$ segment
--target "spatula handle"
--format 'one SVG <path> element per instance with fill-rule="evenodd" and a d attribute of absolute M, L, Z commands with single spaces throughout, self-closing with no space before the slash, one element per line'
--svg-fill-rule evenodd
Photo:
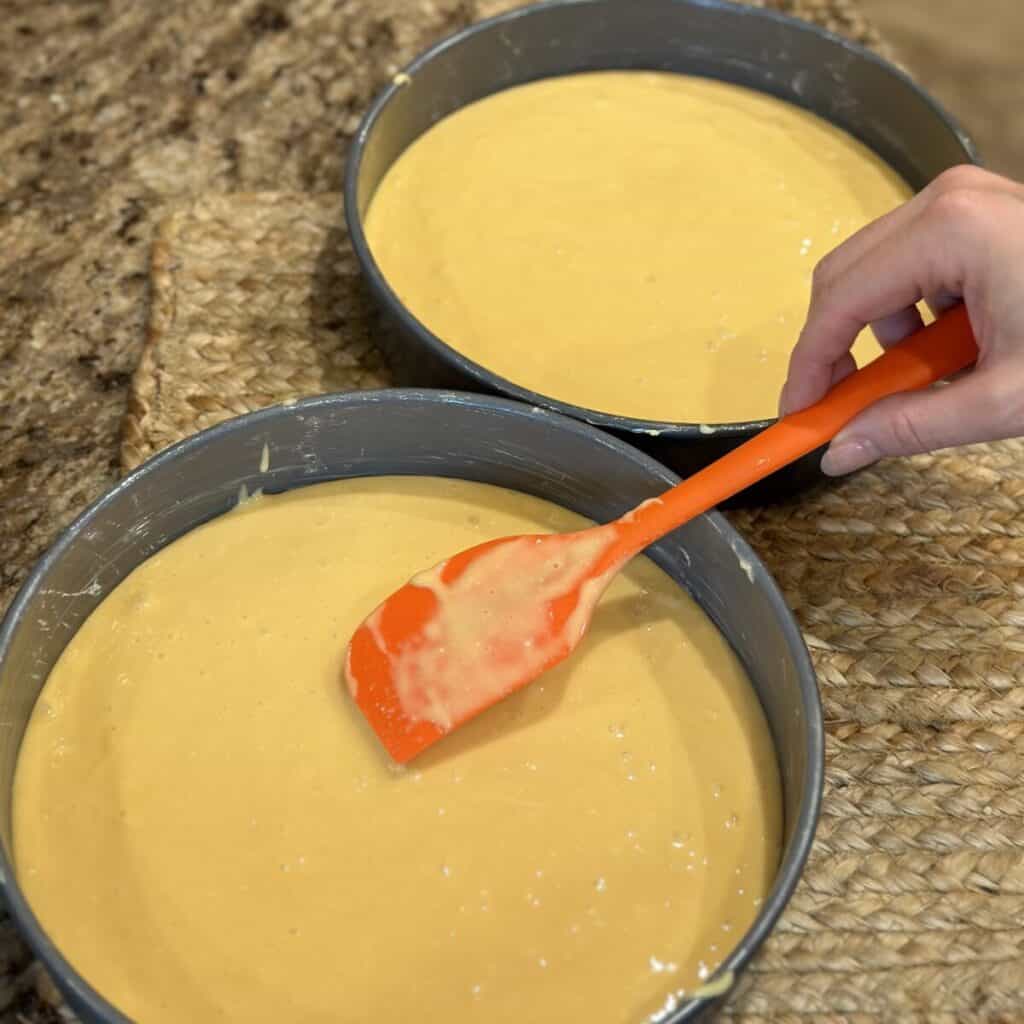
<path fill-rule="evenodd" d="M 925 388 L 974 364 L 978 351 L 965 306 L 960 304 L 886 352 L 838 384 L 816 404 L 784 418 L 667 492 L 660 501 L 646 504 L 619 522 L 620 551 L 631 547 L 638 551 L 654 540 L 830 441 L 842 428 L 867 407 L 892 394 Z"/>

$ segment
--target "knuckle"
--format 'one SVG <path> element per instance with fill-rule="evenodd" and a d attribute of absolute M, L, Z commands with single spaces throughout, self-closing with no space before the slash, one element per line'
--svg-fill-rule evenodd
<path fill-rule="evenodd" d="M 970 164 L 960 164 L 947 169 L 938 175 L 932 183 L 932 191 L 939 196 L 950 191 L 958 191 L 962 189 L 974 190 L 984 187 L 990 178 L 990 174 L 978 166 Z"/>
<path fill-rule="evenodd" d="M 835 276 L 835 269 L 836 263 L 834 254 L 830 253 L 823 257 L 815 266 L 812 272 L 811 285 L 812 300 L 820 297 L 827 292 Z"/>
<path fill-rule="evenodd" d="M 788 372 L 791 374 L 798 372 L 806 365 L 813 361 L 814 350 L 807 340 L 806 335 L 802 334 L 797 340 L 790 352 L 788 367 Z"/>
<path fill-rule="evenodd" d="M 1007 437 L 1024 435 L 1024 392 L 1019 386 L 1020 374 L 1024 367 L 1011 366 L 1002 368 L 997 372 L 984 374 L 985 385 L 979 406 L 970 418 L 986 423 L 987 433 L 995 437 Z"/>
<path fill-rule="evenodd" d="M 897 408 L 893 413 L 890 425 L 893 440 L 898 451 L 907 454 L 914 454 L 928 451 L 932 447 L 927 438 L 926 433 L 916 421 L 914 416 L 905 408 Z"/>
<path fill-rule="evenodd" d="M 928 214 L 933 220 L 945 229 L 969 230 L 987 219 L 992 197 L 989 193 L 972 186 L 946 187 L 934 197 L 929 205 Z"/>

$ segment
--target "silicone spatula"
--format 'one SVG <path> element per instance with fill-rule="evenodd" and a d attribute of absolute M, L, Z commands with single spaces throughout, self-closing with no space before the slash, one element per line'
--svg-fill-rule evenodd
<path fill-rule="evenodd" d="M 345 677 L 353 699 L 393 759 L 403 764 L 467 721 L 567 658 L 582 639 L 597 601 L 614 574 L 650 543 L 779 469 L 822 446 L 866 407 L 891 394 L 924 388 L 972 365 L 978 354 L 966 310 L 961 304 L 843 380 L 815 405 L 784 418 L 659 497 L 645 502 L 614 522 L 572 533 L 498 538 L 464 551 L 414 578 L 386 599 L 353 634 L 347 651 Z"/>

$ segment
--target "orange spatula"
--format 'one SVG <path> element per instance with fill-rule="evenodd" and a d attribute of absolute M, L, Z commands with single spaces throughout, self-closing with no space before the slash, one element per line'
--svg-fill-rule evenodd
<path fill-rule="evenodd" d="M 452 730 L 532 680 L 568 656 L 582 639 L 596 604 L 615 572 L 653 541 L 784 466 L 822 446 L 862 410 L 885 396 L 928 386 L 972 365 L 978 354 L 965 308 L 960 305 L 844 380 L 813 407 L 788 416 L 661 496 L 646 502 L 614 522 L 573 533 L 499 538 L 462 552 L 414 578 L 380 605 L 356 631 L 348 648 L 345 675 L 354 700 L 394 760 L 404 764 Z"/>

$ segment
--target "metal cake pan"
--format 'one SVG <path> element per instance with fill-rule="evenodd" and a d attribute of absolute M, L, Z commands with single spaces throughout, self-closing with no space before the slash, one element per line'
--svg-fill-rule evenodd
<path fill-rule="evenodd" d="M 207 430 L 154 457 L 96 502 L 59 537 L 19 592 L 0 627 L 0 807 L 0 882 L 12 917 L 85 1024 L 122 1024 L 126 1019 L 74 969 L 34 915 L 19 885 L 12 849 L 12 789 L 19 748 L 36 699 L 64 647 L 97 605 L 139 564 L 184 533 L 235 506 L 241 488 L 278 492 L 331 479 L 387 474 L 457 476 L 535 494 L 601 522 L 670 487 L 678 479 L 661 464 L 626 443 L 574 419 L 502 399 L 441 391 L 396 390 L 325 396 L 249 414 Z M 700 604 L 739 656 L 764 708 L 778 757 L 784 804 L 783 853 L 775 883 L 755 921 L 717 974 L 740 973 L 769 933 L 797 885 L 811 846 L 818 818 L 824 767 L 823 725 L 815 675 L 799 629 L 765 566 L 720 514 L 705 514 L 651 547 L 648 554 Z M 693 1021 L 715 1003 L 707 997 L 682 1004 L 665 1022 Z M 270 470 L 260 471 L 264 444 L 270 449 Z"/>
<path fill-rule="evenodd" d="M 978 162 L 974 144 L 943 108 L 904 73 L 874 53 L 810 23 L 767 10 L 716 0 L 556 0 L 519 9 L 472 26 L 424 52 L 384 89 L 364 117 L 349 153 L 345 182 L 345 210 L 353 247 L 371 293 L 383 314 L 380 341 L 399 384 L 468 389 L 511 397 L 576 417 L 630 441 L 686 477 L 768 426 L 772 420 L 708 424 L 640 420 L 583 408 L 526 389 L 471 360 L 426 327 L 402 303 L 375 262 L 362 222 L 377 186 L 399 155 L 433 124 L 462 107 L 497 91 L 538 79 L 586 71 L 617 69 L 663 70 L 715 78 L 760 90 L 815 112 L 860 139 L 917 190 L 952 165 Z M 808 456 L 743 493 L 738 504 L 759 504 L 780 500 L 822 481 L 819 452 Z M 678 367 L 666 367 L 666 372 L 686 373 L 682 355 Z"/>

